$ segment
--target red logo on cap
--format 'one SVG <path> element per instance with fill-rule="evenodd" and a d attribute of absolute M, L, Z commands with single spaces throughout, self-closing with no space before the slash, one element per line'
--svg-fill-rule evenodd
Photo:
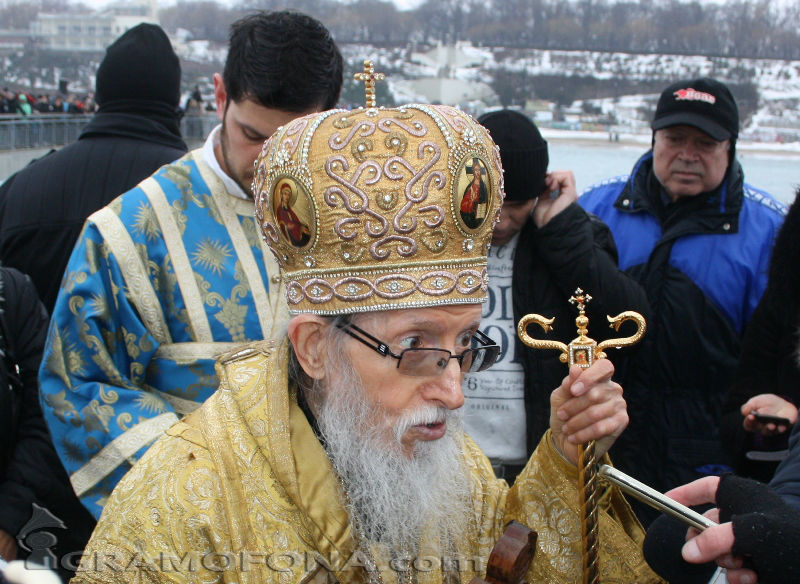
<path fill-rule="evenodd" d="M 714 104 L 716 100 L 715 96 L 705 92 L 701 92 L 691 88 L 677 90 L 673 94 L 676 100 L 699 101 L 704 101 L 710 104 Z"/>

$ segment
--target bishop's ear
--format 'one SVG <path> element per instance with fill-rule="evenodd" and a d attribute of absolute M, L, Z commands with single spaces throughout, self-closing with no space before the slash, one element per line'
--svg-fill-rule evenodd
<path fill-rule="evenodd" d="M 288 326 L 288 336 L 299 364 L 310 378 L 319 380 L 324 378 L 325 372 L 324 364 L 326 352 L 326 328 L 330 324 L 324 319 L 314 314 L 300 314 L 290 320 Z"/>

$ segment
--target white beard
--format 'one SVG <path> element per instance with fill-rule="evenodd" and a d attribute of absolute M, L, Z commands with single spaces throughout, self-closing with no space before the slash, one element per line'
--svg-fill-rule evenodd
<path fill-rule="evenodd" d="M 334 468 L 342 480 L 347 501 L 346 506 L 362 544 L 385 546 L 392 556 L 416 556 L 421 535 L 428 529 L 443 536 L 451 542 L 461 541 L 466 536 L 472 512 L 469 475 L 462 454 L 463 429 L 460 412 L 429 406 L 404 415 L 390 431 L 384 418 L 370 402 L 356 373 L 349 367 L 336 367 L 351 370 L 326 376 L 331 382 L 324 390 L 325 397 L 317 415 L 318 424 Z M 433 441 L 420 441 L 414 446 L 411 457 L 404 453 L 400 440 L 406 429 L 417 424 L 438 422 L 446 419 L 447 431 L 443 438 Z"/>

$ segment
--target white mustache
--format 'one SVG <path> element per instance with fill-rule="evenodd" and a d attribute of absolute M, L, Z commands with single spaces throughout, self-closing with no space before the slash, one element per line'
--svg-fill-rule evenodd
<path fill-rule="evenodd" d="M 440 406 L 424 405 L 416 410 L 402 415 L 395 424 L 394 429 L 395 438 L 399 441 L 408 429 L 414 426 L 446 422 L 450 412 L 447 408 Z"/>

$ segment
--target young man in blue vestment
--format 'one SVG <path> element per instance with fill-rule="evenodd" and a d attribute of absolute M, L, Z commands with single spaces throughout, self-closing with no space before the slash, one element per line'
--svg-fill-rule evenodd
<path fill-rule="evenodd" d="M 251 188 L 253 165 L 263 143 L 276 129 L 301 115 L 332 108 L 338 100 L 342 82 L 342 56 L 324 25 L 297 11 L 260 12 L 233 23 L 224 73 L 214 75 L 215 97 L 221 125 L 213 130 L 202 147 L 163 168 L 89 218 L 71 257 L 54 310 L 40 375 L 42 407 L 57 449 L 74 488 L 90 512 L 98 517 L 108 494 L 133 463 L 177 419 L 197 408 L 217 388 L 214 357 L 243 343 L 270 336 L 286 324 L 286 307 L 279 293 L 280 279 L 275 261 L 258 238 Z"/>

